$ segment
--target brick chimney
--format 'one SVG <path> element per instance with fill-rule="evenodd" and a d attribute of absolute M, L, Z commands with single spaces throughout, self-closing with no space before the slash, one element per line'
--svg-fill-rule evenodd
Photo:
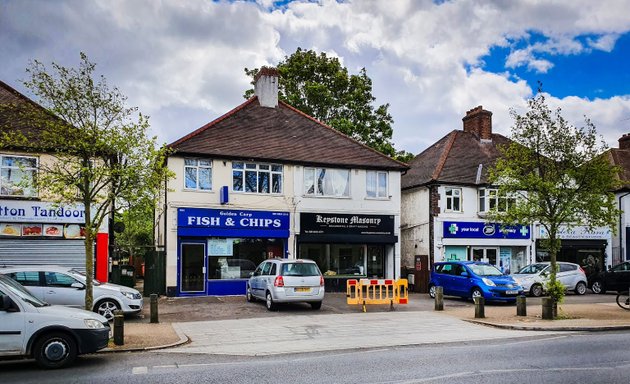
<path fill-rule="evenodd" d="M 619 149 L 623 150 L 627 150 L 630 149 L 630 134 L 625 134 L 620 138 L 618 139 L 619 147 Z"/>
<path fill-rule="evenodd" d="M 256 75 L 255 78 L 255 84 L 254 88 L 255 94 L 258 98 L 259 104 L 264 107 L 274 108 L 278 106 L 278 82 L 279 74 L 276 68 L 262 67 Z"/>
<path fill-rule="evenodd" d="M 483 109 L 481 105 L 466 112 L 466 115 L 463 119 L 463 130 L 466 132 L 470 132 L 475 134 L 482 140 L 492 140 L 492 112 Z"/>

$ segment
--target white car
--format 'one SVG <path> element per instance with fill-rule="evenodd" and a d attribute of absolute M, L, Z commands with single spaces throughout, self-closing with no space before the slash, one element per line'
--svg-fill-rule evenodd
<path fill-rule="evenodd" d="M 67 267 L 55 266 L 13 266 L 0 269 L 0 273 L 10 277 L 21 284 L 32 294 L 39 299 L 50 304 L 84 308 L 85 298 L 86 276 L 81 272 Z M 94 279 L 93 292 L 93 311 L 103 316 L 109 320 L 113 320 L 114 310 L 121 310 L 126 314 L 132 314 L 139 313 L 143 307 L 143 299 L 139 291 L 125 286 L 107 283 L 102 283 Z"/>
<path fill-rule="evenodd" d="M 519 271 L 511 276 L 522 286 L 525 292 L 529 292 L 533 296 L 541 296 L 544 291 L 544 287 L 548 280 L 551 272 L 551 262 L 540 262 L 525 266 Z M 577 264 L 565 262 L 557 262 L 558 271 L 556 277 L 564 286 L 568 290 L 573 290 L 577 295 L 582 295 L 586 293 L 587 283 L 587 279 L 584 270 Z"/>

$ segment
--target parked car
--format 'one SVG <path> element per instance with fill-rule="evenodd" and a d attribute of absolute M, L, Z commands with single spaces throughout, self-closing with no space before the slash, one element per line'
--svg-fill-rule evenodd
<path fill-rule="evenodd" d="M 45 368 L 61 368 L 73 362 L 77 355 L 94 352 L 107 346 L 110 333 L 110 329 L 107 319 L 97 314 L 82 310 L 61 306 L 52 306 L 38 299 L 31 294 L 22 286 L 6 276 L 0 275 L 0 358 L 18 356 L 35 358 L 38 364 Z"/>
<path fill-rule="evenodd" d="M 607 271 L 598 273 L 593 279 L 590 287 L 593 293 L 602 294 L 607 292 L 605 291 L 628 291 L 630 287 L 630 262 L 624 262 L 614 266 Z"/>
<path fill-rule="evenodd" d="M 314 310 L 320 309 L 324 298 L 324 278 L 316 263 L 312 260 L 302 259 L 270 259 L 261 263 L 252 274 L 247 284 L 246 296 L 248 301 L 264 300 L 268 310 L 276 309 L 277 303 L 300 302 L 309 303 Z"/>
<path fill-rule="evenodd" d="M 517 296 L 523 292 L 523 288 L 509 275 L 505 275 L 497 268 L 489 263 L 469 261 L 454 261 L 452 262 L 441 262 L 435 263 L 431 271 L 431 276 L 429 286 L 429 293 L 430 297 L 434 298 L 436 294 L 436 287 L 441 286 L 445 295 L 467 298 L 483 297 L 489 301 L 501 301 L 510 302 L 515 301 Z"/>
<path fill-rule="evenodd" d="M 526 266 L 513 275 L 514 279 L 524 288 L 525 292 L 529 292 L 532 296 L 539 297 L 544 293 L 544 287 L 551 273 L 551 262 L 540 262 L 532 264 Z M 557 262 L 558 271 L 556 277 L 564 286 L 568 290 L 573 290 L 577 295 L 582 295 L 586 293 L 587 285 L 587 279 L 584 270 L 577 264 L 565 262 Z"/>
<path fill-rule="evenodd" d="M 40 300 L 55 305 L 62 305 L 83 308 L 85 304 L 85 298 L 86 276 L 78 270 L 59 266 L 12 266 L 10 267 L 0 268 L 0 273 L 10 277 L 24 286 L 29 292 Z M 93 293 L 93 310 L 109 320 L 113 320 L 113 312 L 120 309 L 126 314 L 132 314 L 139 313 L 143 307 L 143 299 L 139 291 L 125 286 L 107 283 L 102 283 L 94 278 Z"/>

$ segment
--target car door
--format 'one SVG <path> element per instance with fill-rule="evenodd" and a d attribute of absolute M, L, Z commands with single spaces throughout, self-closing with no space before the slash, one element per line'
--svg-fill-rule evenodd
<path fill-rule="evenodd" d="M 453 295 L 464 297 L 467 297 L 470 290 L 472 288 L 470 282 L 470 274 L 463 265 L 459 264 L 453 264 L 452 275 L 450 276 Z"/>
<path fill-rule="evenodd" d="M 68 274 L 60 272 L 44 271 L 44 280 L 46 285 L 44 292 L 44 301 L 45 301 L 51 304 L 71 306 L 79 308 L 83 308 L 85 304 L 85 291 L 71 285 L 78 283 L 82 285 L 78 280 Z"/>
<path fill-rule="evenodd" d="M 630 287 L 630 262 L 625 262 L 614 267 L 608 274 L 608 280 L 606 283 L 606 289 L 610 290 L 619 291 L 628 291 Z"/>
<path fill-rule="evenodd" d="M 17 355 L 21 354 L 21 349 L 24 341 L 25 327 L 25 314 L 23 311 L 9 312 L 0 309 L 0 354 L 7 355 Z M 0 296 L 8 294 L 0 288 Z"/>
<path fill-rule="evenodd" d="M 440 273 L 440 284 L 443 288 L 444 295 L 457 295 L 456 291 L 453 286 L 454 280 L 453 282 L 454 264 L 452 263 L 445 263 L 442 267 Z"/>
<path fill-rule="evenodd" d="M 557 279 L 562 283 L 565 288 L 569 289 L 573 289 L 577 283 L 577 278 L 579 277 L 577 273 L 577 265 L 570 264 L 564 263 L 559 263 L 558 265 L 559 269 L 557 275 Z"/>
<path fill-rule="evenodd" d="M 254 296 L 261 298 L 264 296 L 262 277 L 264 268 L 268 268 L 268 262 L 262 262 L 256 269 L 253 274 L 252 278 L 250 282 L 250 287 Z"/>

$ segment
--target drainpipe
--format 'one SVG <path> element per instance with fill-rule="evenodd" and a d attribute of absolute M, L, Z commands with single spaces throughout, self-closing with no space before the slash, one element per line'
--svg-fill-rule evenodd
<path fill-rule="evenodd" d="M 619 219 L 619 242 L 620 258 L 620 262 L 626 261 L 626 257 L 623 253 L 623 249 L 622 218 L 623 216 L 621 206 L 621 202 L 624 197 L 629 195 L 630 193 L 630 192 L 626 192 L 626 193 L 618 197 L 618 206 L 620 210 Z"/>

